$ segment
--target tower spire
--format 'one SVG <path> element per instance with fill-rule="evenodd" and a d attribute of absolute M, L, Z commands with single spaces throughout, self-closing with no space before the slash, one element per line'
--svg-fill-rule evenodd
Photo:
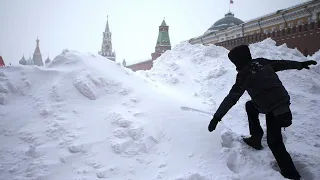
<path fill-rule="evenodd" d="M 113 61 L 115 61 L 115 52 L 112 52 L 112 33 L 110 32 L 108 20 L 108 14 L 107 16 L 107 21 L 105 31 L 103 33 L 103 40 L 101 48 L 101 51 L 99 53 L 100 55 L 105 57 Z"/>
<path fill-rule="evenodd" d="M 106 25 L 105 32 L 110 32 L 108 20 L 108 14 L 107 17 L 107 21 Z"/>
<path fill-rule="evenodd" d="M 19 62 L 19 64 L 26 65 L 27 63 L 26 59 L 25 58 L 23 53 L 23 56 Z"/>
<path fill-rule="evenodd" d="M 33 62 L 32 62 L 34 65 L 43 66 L 42 56 L 40 50 L 39 44 L 39 40 L 37 36 L 36 44 L 37 42 L 36 48 L 33 55 Z"/>

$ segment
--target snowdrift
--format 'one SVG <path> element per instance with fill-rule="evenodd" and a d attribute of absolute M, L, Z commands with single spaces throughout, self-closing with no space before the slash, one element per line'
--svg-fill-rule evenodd
<path fill-rule="evenodd" d="M 230 61 L 227 56 L 228 50 L 222 47 L 218 47 L 214 45 L 205 46 L 201 45 L 191 45 L 186 42 L 178 45 L 171 50 L 166 52 L 154 62 L 154 67 L 149 71 L 139 72 L 142 76 L 147 77 L 156 82 L 167 84 L 175 94 L 172 96 L 178 96 L 182 94 L 186 97 L 191 95 L 205 106 L 203 110 L 214 113 L 231 88 L 235 81 L 236 73 L 235 67 Z M 318 65 L 312 66 L 310 70 L 290 70 L 279 72 L 278 75 L 287 89 L 291 97 L 293 117 L 293 125 L 285 130 L 283 133 L 286 145 L 302 175 L 306 179 L 320 179 L 320 171 L 319 167 L 320 163 L 319 137 L 320 123 L 319 119 L 320 115 L 318 110 L 320 106 L 320 66 L 318 62 Z M 276 46 L 276 42 L 271 39 L 263 40 L 265 41 L 249 45 L 253 58 L 262 57 L 268 58 L 272 60 L 289 60 L 304 61 L 310 59 L 314 59 L 320 63 L 320 51 L 316 53 L 311 57 L 305 58 L 303 54 L 296 49 L 290 49 L 284 44 L 280 46 Z M 232 156 L 240 161 L 235 163 L 244 163 L 240 166 L 245 170 L 237 170 L 236 174 L 241 174 L 249 179 L 257 179 L 256 172 L 259 172 L 260 168 L 258 164 L 274 164 L 271 151 L 257 152 L 254 153 L 244 150 L 242 145 L 240 148 L 235 146 L 228 149 L 230 157 Z M 232 130 L 238 134 L 249 134 L 245 110 L 245 102 L 250 99 L 246 92 L 238 103 L 230 110 L 223 120 L 223 123 L 228 125 Z M 265 127 L 264 115 L 259 117 L 265 131 Z M 253 165 L 250 167 L 247 156 L 251 156 L 250 160 Z M 267 147 L 266 138 L 264 136 L 264 147 Z"/>
<path fill-rule="evenodd" d="M 249 97 L 246 93 L 218 126 L 216 131 L 208 133 L 207 126 L 214 112 L 235 81 L 236 70 L 227 57 L 228 50 L 215 46 L 190 45 L 184 42 L 166 52 L 155 61 L 154 68 L 149 71 L 134 72 L 98 55 L 65 50 L 46 67 L 27 66 L 9 66 L 0 68 L 0 179 L 33 180 L 71 180 L 100 179 L 123 180 L 151 180 L 155 179 L 182 180 L 247 180 L 266 179 L 279 180 L 283 179 L 278 170 L 271 152 L 267 147 L 266 138 L 263 139 L 264 151 L 255 151 L 243 144 L 239 136 L 248 134 L 248 126 L 244 109 L 244 104 Z M 320 178 L 319 123 L 320 112 L 318 112 L 320 101 L 319 64 L 310 70 L 280 72 L 279 75 L 291 95 L 294 124 L 283 132 L 285 143 L 294 160 L 301 175 L 306 179 L 315 180 Z M 308 59 L 295 49 L 289 49 L 284 45 L 277 47 L 272 39 L 250 45 L 254 57 L 260 56 L 272 59 L 293 59 L 301 61 Z M 265 130 L 264 117 L 261 115 L 261 122 Z M 311 57 L 320 60 L 318 53 Z"/>
<path fill-rule="evenodd" d="M 180 109 L 181 103 L 162 94 L 153 83 L 136 75 L 131 71 L 98 55 L 82 53 L 65 50 L 46 67 L 41 68 L 34 66 L 9 66 L 0 69 L 0 93 L 1 97 L 0 116 L 0 179 L 32 180 L 37 179 L 55 180 L 74 179 L 112 179 L 116 180 L 131 179 L 203 179 L 214 176 L 218 179 L 227 179 L 234 176 L 226 164 L 220 159 L 221 133 L 222 127 L 213 133 L 207 133 L 208 116 L 195 113 L 188 113 Z M 211 167 L 219 167 L 213 171 Z"/>

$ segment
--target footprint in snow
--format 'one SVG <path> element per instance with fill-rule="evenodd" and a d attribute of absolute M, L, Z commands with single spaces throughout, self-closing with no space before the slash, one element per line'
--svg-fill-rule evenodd
<path fill-rule="evenodd" d="M 222 139 L 221 143 L 222 147 L 229 148 L 231 148 L 235 146 L 234 143 L 239 143 L 241 137 L 240 137 L 236 134 L 234 132 L 227 130 L 225 130 L 221 132 L 221 139 Z"/>
<path fill-rule="evenodd" d="M 83 145 L 79 144 L 81 145 L 73 145 L 68 147 L 69 152 L 72 153 L 77 153 L 83 150 Z"/>
<path fill-rule="evenodd" d="M 245 159 L 237 152 L 232 152 L 228 155 L 227 162 L 227 167 L 232 171 L 235 173 L 240 173 L 245 165 L 246 165 Z"/>
<path fill-rule="evenodd" d="M 110 168 L 108 169 L 102 170 L 102 169 L 97 172 L 96 174 L 98 178 L 109 178 L 107 177 L 113 174 L 118 174 L 118 169 L 116 168 Z"/>
<path fill-rule="evenodd" d="M 99 171 L 96 173 L 97 177 L 101 179 L 102 178 L 107 178 L 107 171 Z"/>
<path fill-rule="evenodd" d="M 134 139 L 126 140 L 113 139 L 110 141 L 111 145 L 111 146 L 115 154 L 121 155 L 125 155 L 130 157 L 138 155 L 138 154 L 147 153 L 157 144 L 158 144 L 159 141 L 152 136 L 147 136 L 149 137 L 144 137 L 138 140 L 132 140 Z"/>
<path fill-rule="evenodd" d="M 11 82 L 7 82 L 6 84 L 9 90 L 13 93 L 17 92 L 18 90 Z"/>
<path fill-rule="evenodd" d="M 130 128 L 129 128 L 128 132 L 130 136 L 133 140 L 137 140 L 143 137 L 144 136 L 143 129 L 144 128 L 138 127 L 132 127 Z"/>
<path fill-rule="evenodd" d="M 115 113 L 110 113 L 108 117 L 105 119 L 110 120 L 111 120 L 111 123 L 117 125 L 118 127 L 127 128 L 132 124 L 132 122 L 123 118 L 121 114 Z"/>
<path fill-rule="evenodd" d="M 123 139 L 127 137 L 128 137 L 128 131 L 127 133 L 126 129 L 120 128 L 122 129 L 116 129 L 113 131 L 113 135 L 118 138 Z"/>
<path fill-rule="evenodd" d="M 44 117 L 48 117 L 49 113 L 49 112 L 48 108 L 45 107 L 44 106 L 40 112 L 40 114 Z"/>

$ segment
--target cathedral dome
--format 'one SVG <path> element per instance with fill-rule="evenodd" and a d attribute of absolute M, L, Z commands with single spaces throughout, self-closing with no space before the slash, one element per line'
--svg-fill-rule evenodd
<path fill-rule="evenodd" d="M 234 18 L 234 14 L 230 12 L 229 11 L 226 15 L 225 13 L 225 17 L 215 22 L 208 30 L 211 31 L 216 31 L 226 29 L 230 27 L 244 23 L 243 21 L 235 17 Z"/>
<path fill-rule="evenodd" d="M 20 59 L 19 64 L 24 65 L 28 64 L 27 63 L 27 62 L 24 56 L 23 56 L 21 60 Z"/>
<path fill-rule="evenodd" d="M 49 57 L 48 57 L 45 62 L 45 64 L 49 64 L 51 61 Z"/>

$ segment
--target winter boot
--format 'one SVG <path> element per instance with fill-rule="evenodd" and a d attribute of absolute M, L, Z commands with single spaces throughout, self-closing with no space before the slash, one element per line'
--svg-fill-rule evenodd
<path fill-rule="evenodd" d="M 298 174 L 294 176 L 291 175 L 291 176 L 281 171 L 280 174 L 281 172 L 282 176 L 288 179 L 295 180 L 302 180 L 300 175 Z"/>
<path fill-rule="evenodd" d="M 257 138 L 250 136 L 252 137 L 245 138 L 244 136 L 243 140 L 246 144 L 252 147 L 257 150 L 262 150 L 263 148 L 263 146 L 261 144 L 261 138 Z"/>

